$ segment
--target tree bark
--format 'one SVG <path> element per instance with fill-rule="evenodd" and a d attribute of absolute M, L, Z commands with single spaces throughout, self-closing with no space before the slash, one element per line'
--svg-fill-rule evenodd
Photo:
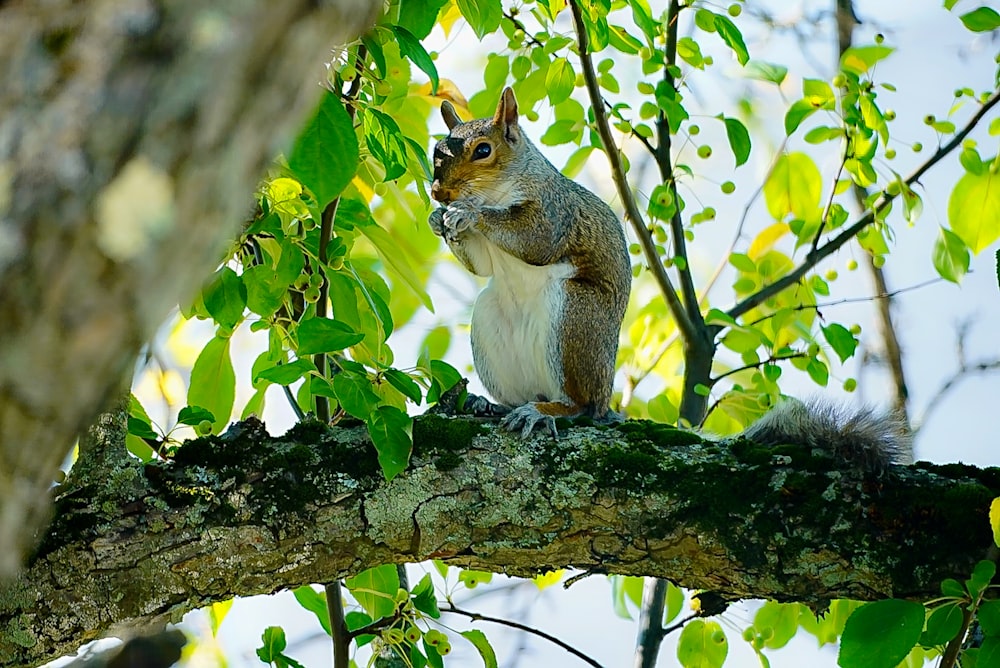
<path fill-rule="evenodd" d="M 943 577 L 965 578 L 993 542 L 987 514 L 990 501 L 1000 494 L 1000 472 L 961 465 L 895 467 L 880 478 L 838 468 L 823 454 L 792 446 L 764 449 L 747 442 L 713 443 L 662 425 L 632 421 L 611 429 L 573 427 L 557 441 L 540 436 L 527 442 L 472 421 L 424 415 L 414 423 L 414 454 L 409 469 L 385 483 L 363 426 L 328 428 L 316 422 L 302 423 L 280 438 L 271 438 L 256 419 L 234 425 L 225 435 L 187 442 L 172 462 L 145 465 L 112 459 L 68 480 L 56 493 L 56 519 L 25 572 L 0 591 L 0 666 L 30 665 L 73 651 L 84 642 L 125 629 L 179 619 L 185 612 L 218 601 L 342 578 L 378 564 L 443 559 L 450 564 L 526 576 L 557 568 L 666 578 L 688 588 L 713 591 L 723 599 L 759 598 L 805 602 L 819 609 L 831 598 L 875 599 L 888 596 L 923 599 L 936 595 Z"/>
<path fill-rule="evenodd" d="M 224 242 L 233 237 L 251 204 L 251 195 L 266 165 L 280 152 L 318 97 L 330 48 L 364 29 L 382 5 L 374 0 L 288 1 L 234 0 L 206 3 L 196 0 L 53 0 L 43 3 L 12 0 L 0 3 L 0 199 L 0 511 L 0 580 L 13 574 L 48 518 L 48 488 L 76 437 L 121 388 L 137 352 L 178 301 L 187 299 L 220 259 Z"/>

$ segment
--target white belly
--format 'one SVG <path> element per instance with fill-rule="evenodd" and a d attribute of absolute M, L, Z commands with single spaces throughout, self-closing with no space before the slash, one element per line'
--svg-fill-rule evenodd
<path fill-rule="evenodd" d="M 575 268 L 567 263 L 539 267 L 527 264 L 489 244 L 494 276 L 476 300 L 472 316 L 471 333 L 475 367 L 483 383 L 495 400 L 514 407 L 543 397 L 551 401 L 568 401 L 563 388 L 562 359 L 557 332 L 565 301 L 565 281 L 574 275 Z"/>

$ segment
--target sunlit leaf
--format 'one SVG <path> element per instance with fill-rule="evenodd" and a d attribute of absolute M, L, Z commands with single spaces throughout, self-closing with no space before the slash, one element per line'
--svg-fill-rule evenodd
<path fill-rule="evenodd" d="M 775 220 L 782 220 L 789 214 L 793 214 L 795 218 L 804 219 L 815 217 L 822 193 L 822 179 L 818 168 L 808 155 L 796 152 L 784 154 L 780 156 L 764 186 L 763 192 L 768 210 Z"/>
<path fill-rule="evenodd" d="M 309 355 L 319 353 L 337 352 L 356 344 L 364 338 L 363 334 L 356 332 L 342 322 L 325 318 L 312 317 L 301 322 L 298 328 L 298 344 L 297 351 L 299 355 Z"/>
<path fill-rule="evenodd" d="M 955 283 L 959 283 L 961 279 L 968 271 L 970 264 L 970 256 L 969 249 L 959 236 L 950 230 L 941 227 L 933 248 L 932 257 L 933 266 L 942 278 Z"/>
<path fill-rule="evenodd" d="M 983 174 L 966 173 L 959 180 L 951 194 L 948 205 L 948 217 L 951 228 L 976 255 L 1000 237 L 1000 175 L 994 174 L 987 170 Z"/>
<path fill-rule="evenodd" d="M 386 564 L 363 571 L 356 576 L 347 578 L 344 582 L 351 594 L 371 618 L 375 620 L 392 615 L 395 610 L 395 596 L 400 584 L 397 568 L 394 564 Z"/>
<path fill-rule="evenodd" d="M 358 163 L 358 146 L 353 123 L 338 96 L 328 92 L 323 95 L 316 111 L 306 124 L 296 141 L 288 158 L 289 167 L 298 179 L 309 188 L 322 208 L 338 196 L 354 176 Z"/>
<path fill-rule="evenodd" d="M 919 639 L 924 625 L 925 614 L 923 605 L 917 602 L 894 599 L 886 599 L 865 604 L 853 612 L 844 627 L 837 664 L 843 668 L 895 668 L 909 653 Z"/>
<path fill-rule="evenodd" d="M 722 628 L 717 622 L 700 619 L 694 619 L 686 624 L 681 632 L 677 646 L 677 656 L 682 668 L 721 668 L 728 653 L 728 641 Z"/>
<path fill-rule="evenodd" d="M 407 414 L 392 406 L 381 406 L 373 412 L 367 420 L 368 430 L 377 451 L 379 463 L 386 480 L 390 480 L 406 468 L 412 447 L 412 419 Z"/>
<path fill-rule="evenodd" d="M 982 6 L 959 17 L 967 29 L 974 32 L 988 32 L 1000 28 L 1000 13 L 989 7 Z"/>
<path fill-rule="evenodd" d="M 229 352 L 230 339 L 216 336 L 205 345 L 192 367 L 187 400 L 188 405 L 204 407 L 216 417 L 213 423 L 213 433 L 219 433 L 229 420 L 235 399 L 235 374 Z"/>
<path fill-rule="evenodd" d="M 329 617 L 330 613 L 327 607 L 327 602 L 325 592 L 318 592 L 312 586 L 306 585 L 293 590 L 294 597 L 303 608 L 313 613 L 328 636 L 332 635 Z M 340 586 L 338 582 L 332 586 Z"/>
<path fill-rule="evenodd" d="M 475 646 L 480 655 L 483 660 L 484 668 L 497 668 L 498 665 L 496 655 L 486 635 L 481 631 L 477 629 L 461 632 L 462 636 Z"/>

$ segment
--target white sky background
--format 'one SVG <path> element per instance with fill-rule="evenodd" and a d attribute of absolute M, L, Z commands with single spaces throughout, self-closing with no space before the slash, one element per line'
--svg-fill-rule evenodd
<path fill-rule="evenodd" d="M 895 108 L 899 117 L 890 127 L 899 156 L 888 166 L 905 175 L 934 152 L 937 138 L 922 120 L 930 112 L 943 119 L 951 105 L 953 88 L 969 86 L 978 91 L 992 89 L 995 45 L 966 31 L 956 16 L 991 0 L 962 0 L 955 15 L 943 10 L 939 0 L 904 2 L 859 2 L 857 44 L 869 43 L 877 31 L 899 51 L 878 66 L 878 79 L 896 85 L 898 93 L 879 92 L 879 106 Z M 711 179 L 697 178 L 690 185 L 703 204 L 717 208 L 717 221 L 700 225 L 689 249 L 691 266 L 702 284 L 727 249 L 746 200 L 762 181 L 773 152 L 783 136 L 782 122 L 786 105 L 773 92 L 774 86 L 744 80 L 734 57 L 715 35 L 698 35 L 702 50 L 716 59 L 710 76 L 697 75 L 685 102 L 692 116 L 705 115 L 698 142 L 707 141 L 716 149 L 708 161 L 695 158 L 692 146 L 682 158 Z M 969 363 L 1000 357 L 1000 300 L 993 257 L 995 246 L 975 258 L 961 288 L 942 282 L 897 296 L 895 314 L 907 371 L 913 415 L 918 419 L 943 382 L 957 369 L 954 329 L 959 322 L 974 319 L 965 347 Z M 515 592 L 479 595 L 466 608 L 535 625 L 577 647 L 608 667 L 630 665 L 636 625 L 613 615 L 608 580 L 592 576 L 563 591 L 557 586 L 536 594 L 532 585 Z M 1000 465 L 995 435 L 1000 376 L 968 376 L 936 409 L 917 439 L 917 458 L 940 462 L 962 461 L 979 465 Z M 284 625 L 289 641 L 288 654 L 310 668 L 331 666 L 330 646 L 312 615 L 299 607 L 289 593 L 237 601 L 221 628 L 219 640 L 231 666 L 261 666 L 254 653 L 265 626 Z M 790 33 L 766 33 L 739 19 L 752 58 L 788 65 L 789 75 L 783 90 L 788 103 L 800 97 L 802 76 L 829 80 L 835 72 L 836 44 L 831 11 L 833 2 L 806 2 L 807 9 L 777 1 L 765 3 L 783 24 L 828 11 L 821 27 L 809 29 L 808 58 Z M 960 173 L 957 153 L 941 162 L 922 182 L 923 217 L 910 229 L 894 211 L 896 242 L 885 266 L 891 290 L 916 285 L 936 276 L 929 257 L 939 224 L 947 224 L 947 198 Z M 468 308 L 479 287 L 455 267 L 444 269 L 428 287 L 438 314 L 423 313 L 391 339 L 399 367 L 409 366 L 416 358 L 416 347 L 433 325 L 468 323 Z M 460 23 L 447 41 L 437 28 L 425 42 L 426 49 L 440 51 L 437 68 L 469 97 L 482 87 L 482 68 L 490 51 L 505 52 L 505 38 L 479 45 L 471 29 Z M 888 404 L 889 380 L 885 372 L 869 369 L 861 376 L 853 359 L 845 368 L 832 368 L 830 387 L 820 391 L 805 377 L 786 368 L 782 388 L 798 397 L 816 394 Z M 772 106 L 757 109 L 766 129 L 750 127 L 754 148 L 749 163 L 736 171 L 716 114 L 736 115 L 736 96 L 747 87 L 766 91 Z M 789 647 L 769 655 L 773 668 L 836 666 L 836 649 L 817 650 L 815 639 L 802 631 Z M 865 259 L 850 245 L 819 267 L 840 272 L 828 301 L 870 294 L 867 272 L 845 270 L 848 258 Z M 721 619 L 731 641 L 727 668 L 760 665 L 739 635 L 752 620 L 753 605 L 732 606 Z M 828 320 L 863 325 L 862 346 L 873 350 L 881 347 L 870 302 L 822 309 Z M 519 667 L 584 665 L 552 644 L 530 640 Z M 580 180 L 621 211 L 602 153 L 594 153 Z M 279 392 L 272 389 L 263 418 L 272 434 L 283 433 L 295 420 Z M 540 121 L 525 124 L 528 134 L 558 167 L 565 163 L 571 149 L 543 147 L 537 140 L 553 118 L 546 102 L 536 106 Z M 247 399 L 249 365 L 259 348 L 252 339 L 234 346 L 239 388 L 236 406 Z M 503 667 L 510 666 L 511 651 L 521 640 L 493 625 L 479 624 L 493 642 Z M 837 168 L 836 148 L 821 147 L 822 154 L 798 139 L 788 149 L 805 150 L 816 158 L 827 184 Z M 633 83 L 640 74 L 636 59 L 620 61 L 612 71 L 622 84 L 622 98 L 639 99 Z M 455 327 L 449 361 L 462 371 L 471 363 L 467 338 Z M 481 666 L 471 646 L 455 636 L 448 666 Z M 743 245 L 771 221 L 761 198 L 749 214 Z M 985 133 L 988 117 L 974 136 L 984 157 L 995 155 L 998 141 Z M 676 633 L 666 639 L 658 665 L 676 666 Z M 714 291 L 714 306 L 730 305 L 729 281 L 723 279 Z M 188 614 L 184 623 L 191 631 L 208 628 L 203 613 Z M 860 389 L 852 397 L 839 390 L 841 381 L 857 375 Z M 729 179 L 737 183 L 736 195 L 723 196 L 717 185 Z M 188 666 L 215 666 L 208 653 L 200 653 Z M 567 11 L 557 29 L 569 34 L 573 30 Z M 634 141 L 629 150 L 636 167 L 642 150 Z M 924 144 L 923 152 L 915 155 L 907 146 L 917 140 Z M 412 565 L 410 578 L 416 583 L 425 569 Z M 822 123 L 817 113 L 797 133 Z M 444 124 L 434 115 L 432 132 L 444 132 Z M 577 89 L 574 97 L 587 106 L 585 91 Z M 457 618 L 447 618 L 458 629 L 469 627 Z M 639 188 L 647 194 L 655 184 L 647 182 Z M 688 190 L 689 212 L 697 209 Z M 968 114 L 955 117 L 959 128 Z M 497 575 L 494 585 L 509 582 Z M 413 67 L 417 82 L 424 75 Z"/>

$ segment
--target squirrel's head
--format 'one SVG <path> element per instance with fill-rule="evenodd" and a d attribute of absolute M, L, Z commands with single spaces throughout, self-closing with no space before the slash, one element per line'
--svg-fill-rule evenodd
<path fill-rule="evenodd" d="M 489 204 L 500 205 L 511 196 L 513 174 L 507 174 L 512 164 L 523 151 L 526 140 L 518 123 L 517 103 L 512 89 L 508 87 L 503 92 L 493 117 L 462 122 L 452 104 L 445 100 L 441 106 L 441 112 L 450 133 L 436 144 L 433 155 L 434 169 L 431 196 L 445 205 L 461 197 L 477 197 Z"/>

